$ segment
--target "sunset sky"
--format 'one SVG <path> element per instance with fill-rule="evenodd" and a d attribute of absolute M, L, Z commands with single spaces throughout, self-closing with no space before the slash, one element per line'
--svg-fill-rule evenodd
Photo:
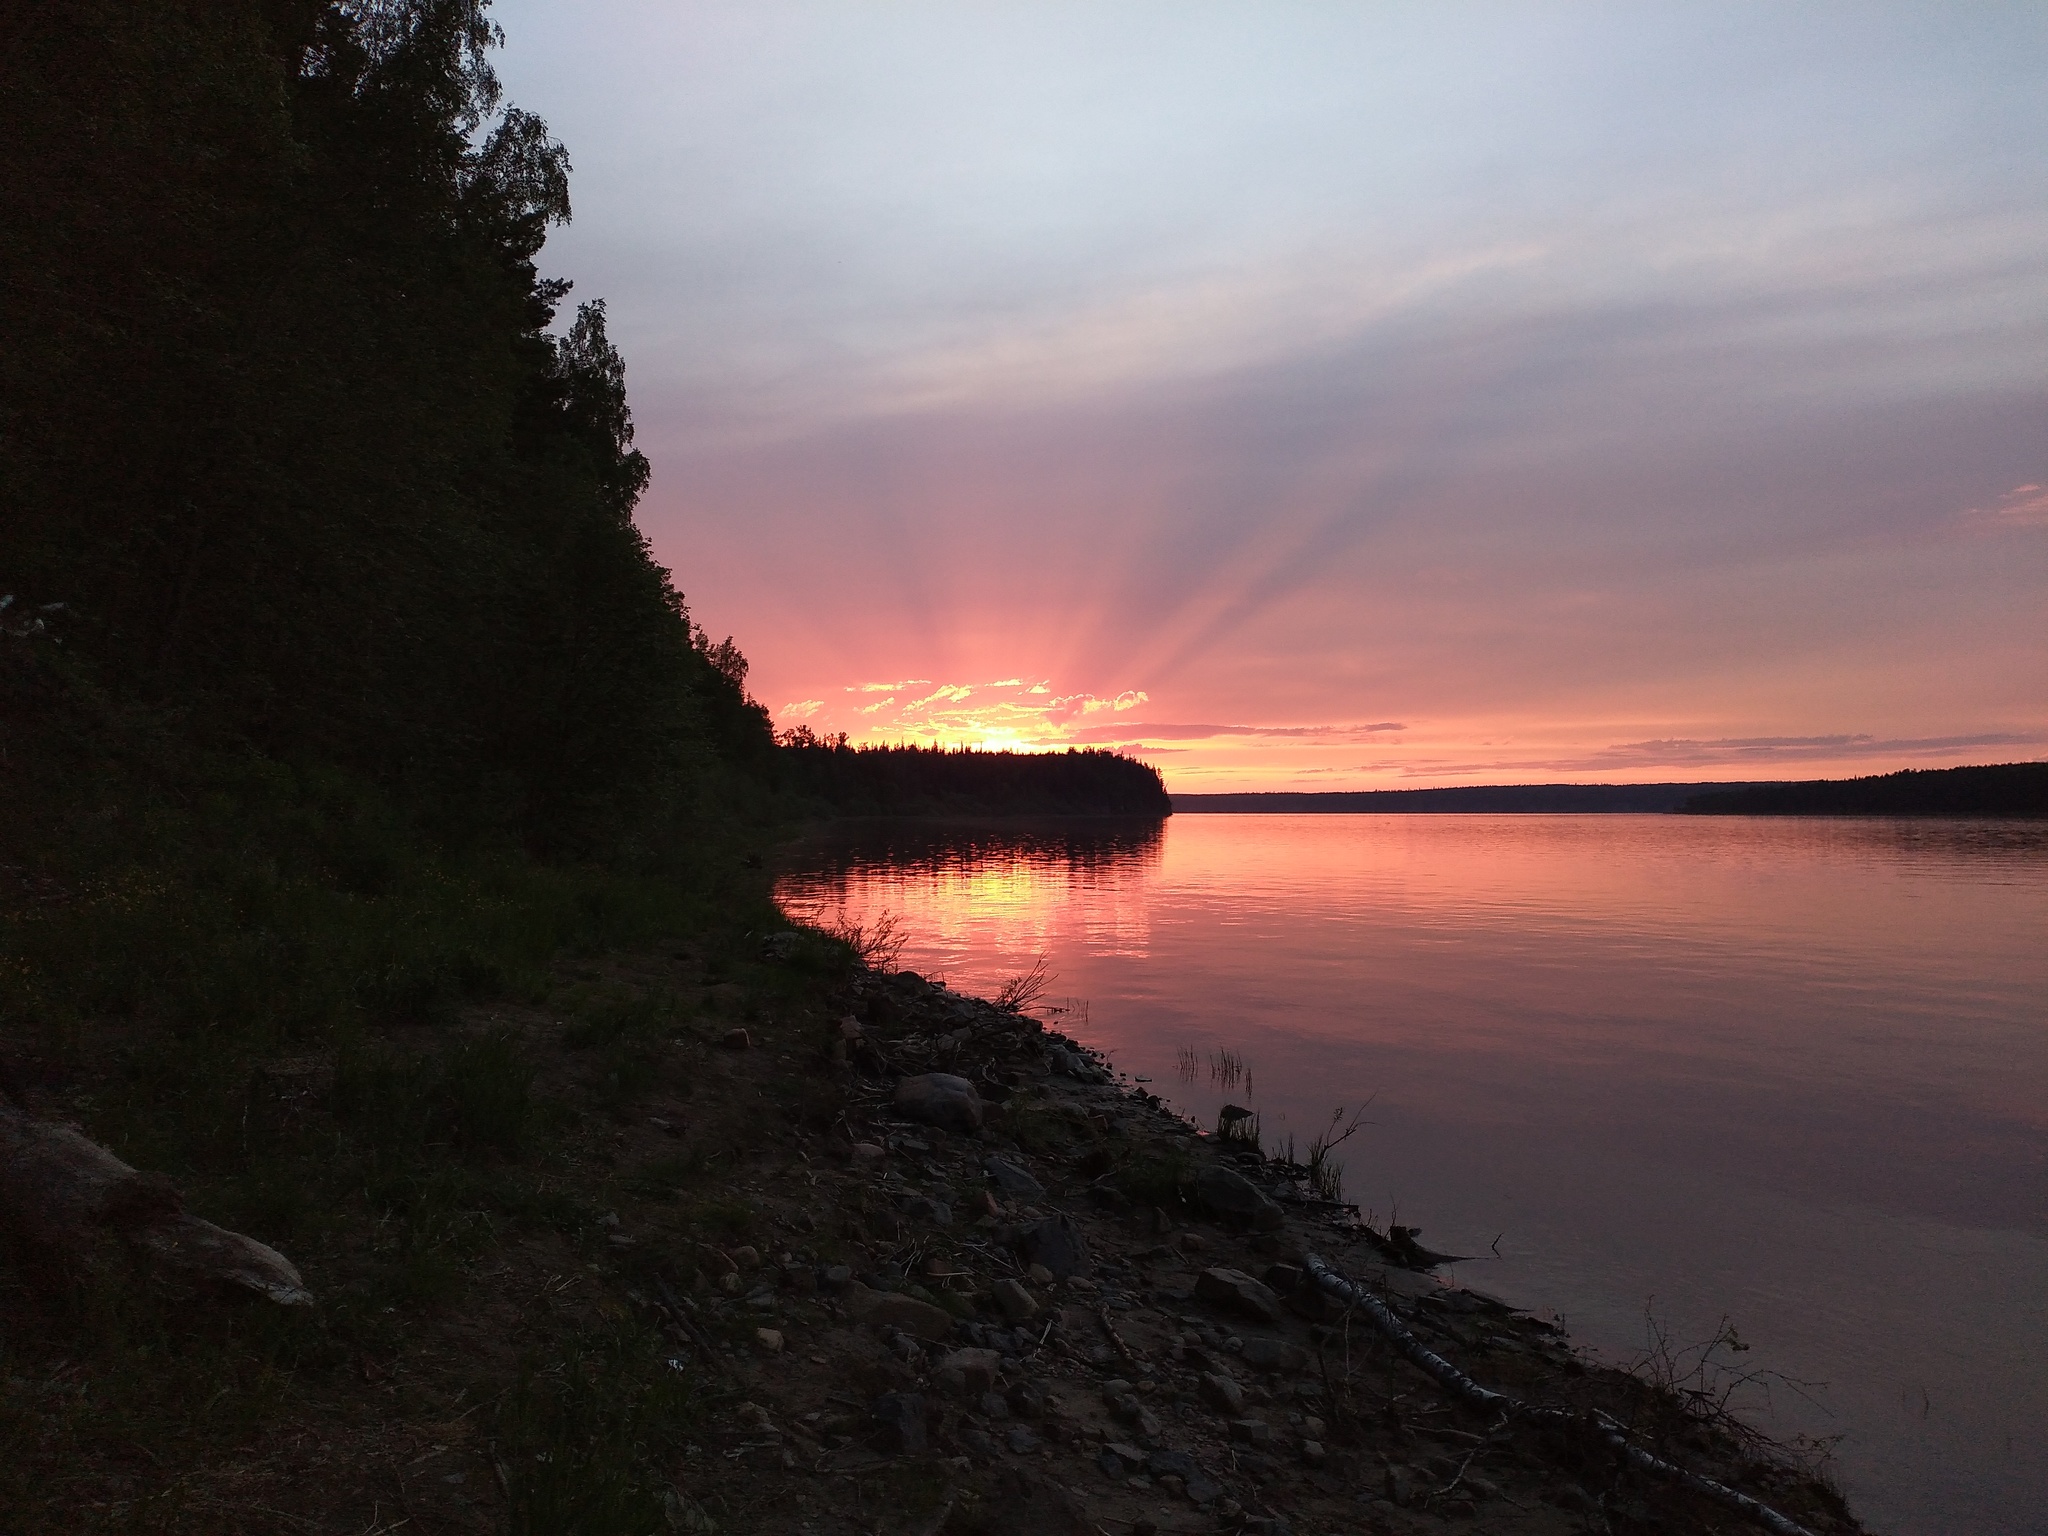
<path fill-rule="evenodd" d="M 653 481 L 639 519 L 713 637 L 733 634 L 775 719 L 863 739 L 1127 747 L 1182 789 L 1402 787 L 1443 783 L 1797 777 L 2048 757 L 2048 6 L 1984 4 L 821 4 L 499 3 L 508 99 L 545 117 L 573 156 L 575 222 L 552 237 L 543 265 L 608 303 Z"/>

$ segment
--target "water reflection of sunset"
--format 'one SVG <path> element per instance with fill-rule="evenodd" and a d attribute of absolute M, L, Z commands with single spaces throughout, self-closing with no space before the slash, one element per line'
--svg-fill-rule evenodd
<path fill-rule="evenodd" d="M 2048 991 L 2048 832 L 2037 825 L 1635 816 L 1180 816 L 1159 827 L 845 824 L 798 852 L 779 888 L 792 905 L 899 914 L 910 937 L 903 964 L 984 995 L 1046 953 L 1061 996 L 1087 1003 L 1059 1020 L 1183 1111 L 1211 1125 L 1226 1095 L 1259 1111 L 1269 1141 L 1322 1130 L 1334 1108 L 1371 1105 L 1344 1157 L 1347 1194 L 1383 1219 L 1396 1209 L 1447 1250 L 1487 1256 L 1461 1277 L 1569 1315 L 1576 1338 L 1625 1356 L 1640 1343 L 1644 1297 L 1682 1334 L 1733 1315 L 1765 1364 L 1832 1385 L 1823 1408 L 1778 1404 L 1774 1432 L 1854 1433 L 1839 1454 L 1845 1476 L 1895 1510 L 1923 1497 L 2020 1501 L 2048 1470 L 2048 1322 L 2030 1300 L 2048 1263 L 2048 1043 L 2039 1008 Z M 1897 1379 L 1924 1381 L 1944 1406 L 1939 1422 L 1899 1424 L 1891 1409 Z M 1228 1084 L 1205 1068 L 1228 1050 L 1251 1070 Z"/>

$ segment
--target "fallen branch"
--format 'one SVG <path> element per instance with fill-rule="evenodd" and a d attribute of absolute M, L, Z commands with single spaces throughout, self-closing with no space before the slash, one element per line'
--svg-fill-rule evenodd
<path fill-rule="evenodd" d="M 1637 1445 L 1605 1414 L 1583 1414 L 1562 1408 L 1533 1405 L 1481 1386 L 1448 1360 L 1426 1347 L 1376 1296 L 1327 1265 L 1318 1255 L 1305 1255 L 1304 1271 L 1323 1291 L 1359 1309 L 1410 1360 L 1453 1395 L 1474 1406 L 1575 1429 L 1599 1439 L 1639 1469 L 1682 1484 L 1748 1516 L 1779 1536 L 1813 1536 L 1807 1528 L 1751 1496 L 1664 1459 Z"/>
<path fill-rule="evenodd" d="M 312 1305 L 313 1298 L 295 1267 L 273 1248 L 184 1212 L 180 1191 L 162 1174 L 140 1172 L 71 1127 L 30 1116 L 0 1093 L 0 1223 L 34 1259 L 75 1276 L 99 1269 L 99 1252 L 110 1234 L 154 1269 L 184 1281 L 224 1285 L 256 1293 L 282 1306 Z"/>

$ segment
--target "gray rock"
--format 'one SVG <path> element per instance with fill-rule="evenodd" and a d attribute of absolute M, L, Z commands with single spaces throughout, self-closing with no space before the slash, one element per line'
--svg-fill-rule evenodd
<path fill-rule="evenodd" d="M 842 1264 L 826 1267 L 820 1276 L 820 1282 L 825 1289 L 835 1294 L 841 1294 L 849 1290 L 853 1284 L 853 1275 L 850 1267 Z"/>
<path fill-rule="evenodd" d="M 935 1225 L 945 1226 L 952 1224 L 953 1216 L 950 1206 L 944 1202 L 924 1196 L 913 1196 L 902 1202 L 905 1213 L 913 1218 L 928 1221 Z"/>
<path fill-rule="evenodd" d="M 977 1400 L 991 1391 L 1000 1370 L 1000 1357 L 993 1349 L 967 1348 L 949 1352 L 932 1371 L 932 1382 L 935 1387 L 951 1396 Z"/>
<path fill-rule="evenodd" d="M 1230 1169 L 1212 1165 L 1201 1170 L 1196 1177 L 1193 1191 L 1197 1202 L 1213 1214 L 1228 1221 L 1261 1230 L 1275 1230 L 1284 1225 L 1284 1214 L 1275 1202 L 1246 1178 Z"/>
<path fill-rule="evenodd" d="M 1023 1455 L 1035 1453 L 1039 1449 L 1040 1443 L 1038 1436 L 1028 1427 L 1020 1425 L 1010 1429 L 1005 1437 L 1005 1443 L 1010 1451 L 1016 1454 Z"/>
<path fill-rule="evenodd" d="M 1004 1397 L 993 1391 L 984 1392 L 977 1400 L 976 1409 L 986 1418 L 998 1421 L 1007 1420 L 1010 1416 L 1009 1404 Z"/>
<path fill-rule="evenodd" d="M 1014 1324 L 1029 1321 L 1040 1312 L 1039 1304 L 1022 1284 L 1014 1279 L 1005 1278 L 997 1281 L 991 1287 L 991 1293 L 996 1304 L 1007 1320 Z"/>
<path fill-rule="evenodd" d="M 896 1086 L 892 1099 L 893 1109 L 908 1118 L 947 1129 L 971 1134 L 979 1132 L 983 1122 L 984 1105 L 972 1082 L 948 1073 L 927 1073 L 902 1079 Z"/>
<path fill-rule="evenodd" d="M 1109 1447 L 1105 1447 L 1096 1458 L 1097 1467 L 1106 1477 L 1119 1482 L 1129 1475 L 1127 1465 L 1121 1457 Z"/>
<path fill-rule="evenodd" d="M 1023 1227 L 1017 1234 L 1014 1245 L 1025 1263 L 1042 1265 L 1054 1278 L 1065 1279 L 1088 1269 L 1089 1261 L 1086 1245 L 1079 1231 L 1068 1217 L 1063 1214 Z"/>
<path fill-rule="evenodd" d="M 1176 1477 L 1181 1480 L 1187 1497 L 1199 1506 L 1211 1503 L 1221 1496 L 1221 1489 L 1187 1453 L 1155 1448 L 1147 1458 L 1147 1468 L 1155 1478 Z"/>
<path fill-rule="evenodd" d="M 954 1318 L 941 1308 L 905 1295 L 874 1291 L 856 1283 L 850 1294 L 847 1305 L 850 1313 L 862 1324 L 878 1329 L 893 1327 L 917 1338 L 933 1341 L 943 1340 L 953 1332 Z"/>
<path fill-rule="evenodd" d="M 1230 1377 L 1221 1373 L 1208 1373 L 1199 1379 L 1199 1390 L 1203 1400 L 1219 1411 L 1234 1418 L 1242 1414 L 1245 1400 L 1243 1388 Z"/>
<path fill-rule="evenodd" d="M 925 1404 L 922 1395 L 914 1393 L 887 1393 L 876 1399 L 871 1411 L 877 1427 L 870 1441 L 875 1449 L 891 1454 L 922 1454 L 928 1447 Z"/>
<path fill-rule="evenodd" d="M 1017 1165 L 999 1157 L 991 1157 L 986 1160 L 985 1167 L 990 1179 L 1005 1195 L 1028 1200 L 1037 1200 L 1045 1194 L 1044 1187 L 1029 1173 Z"/>
<path fill-rule="evenodd" d="M 1201 1272 L 1196 1280 L 1195 1293 L 1201 1299 L 1222 1307 L 1259 1317 L 1270 1323 L 1278 1323 L 1283 1319 L 1279 1299 L 1269 1288 L 1242 1271 L 1223 1267 L 1214 1267 Z"/>
<path fill-rule="evenodd" d="M 1272 1426 L 1263 1420 L 1251 1419 L 1238 1419 L 1230 1422 L 1229 1429 L 1230 1438 L 1234 1441 L 1255 1446 L 1270 1446 L 1275 1442 L 1276 1435 Z"/>
<path fill-rule="evenodd" d="M 1258 1337 L 1246 1338 L 1240 1357 L 1249 1368 L 1266 1373 L 1297 1372 L 1306 1368 L 1310 1359 L 1309 1351 L 1288 1341 Z"/>

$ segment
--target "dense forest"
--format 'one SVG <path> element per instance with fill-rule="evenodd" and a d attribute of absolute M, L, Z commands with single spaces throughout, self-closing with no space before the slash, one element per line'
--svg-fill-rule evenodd
<path fill-rule="evenodd" d="M 568 154 L 537 116 L 503 104 L 486 55 L 497 35 L 479 0 L 249 0 L 139 7 L 71 1 L 9 8 L 0 40 L 0 183 L 11 216 L 0 225 L 0 338 L 9 361 L 0 402 L 0 558 L 7 749 L 14 772 L 76 774 L 79 745 L 147 718 L 158 740 L 348 775 L 445 839 L 501 836 L 545 852 L 604 852 L 693 803 L 722 768 L 759 768 L 771 748 L 764 714 L 745 700 L 739 653 L 704 637 L 631 520 L 646 478 L 601 300 L 561 313 L 569 287 L 534 268 L 547 228 L 570 217 Z"/>
<path fill-rule="evenodd" d="M 847 744 L 846 738 L 824 739 L 800 726 L 780 737 L 778 780 L 805 805 L 837 815 L 985 815 L 998 814 L 1166 816 L 1172 806 L 1157 769 L 1111 751 L 1095 749 L 1036 754 L 957 748 Z"/>
<path fill-rule="evenodd" d="M 1848 780 L 1759 785 L 1694 795 L 1678 808 L 1686 814 L 2048 817 L 2048 761 L 1928 770 L 1909 770 Z"/>

